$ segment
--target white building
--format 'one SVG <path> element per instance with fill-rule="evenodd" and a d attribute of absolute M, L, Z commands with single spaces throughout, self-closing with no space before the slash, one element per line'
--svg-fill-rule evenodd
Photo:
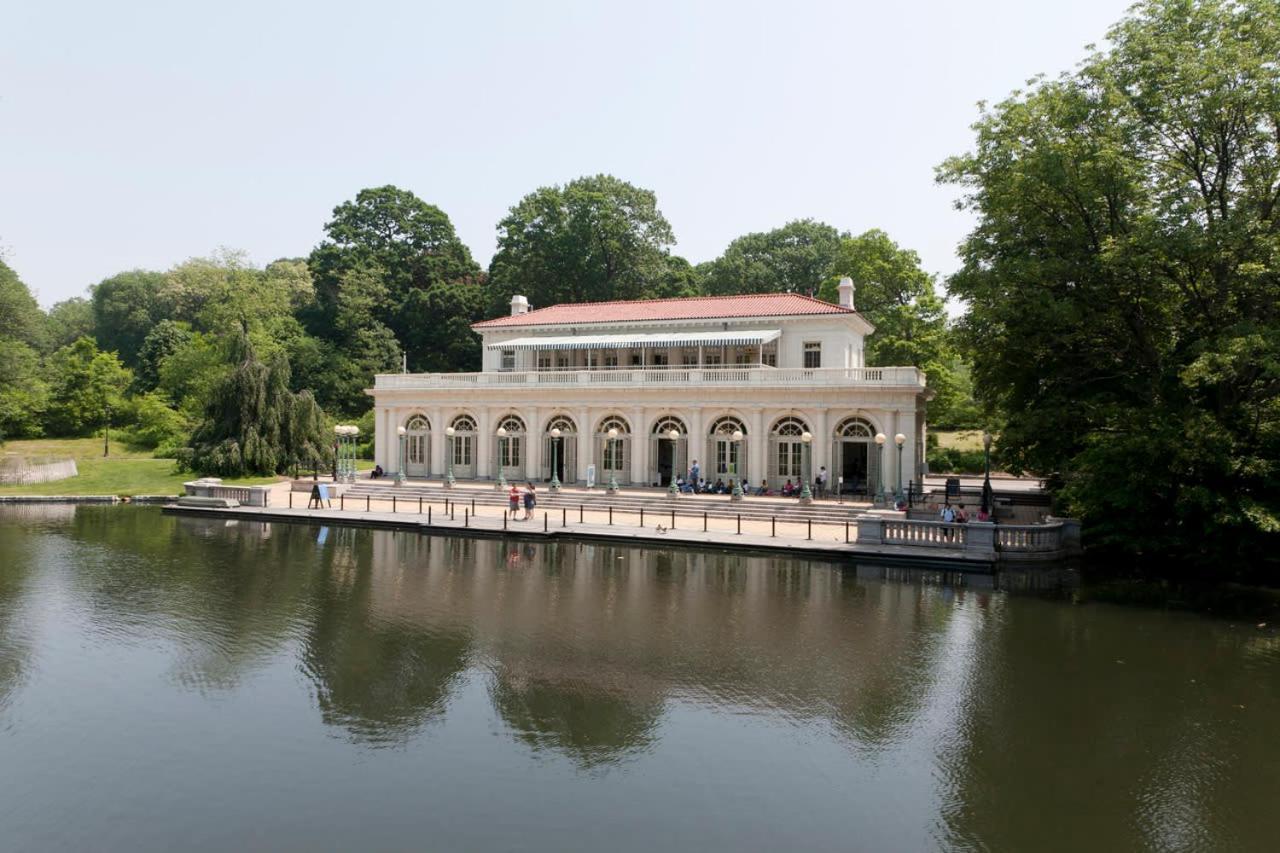
<path fill-rule="evenodd" d="M 550 480 L 553 462 L 563 484 L 585 483 L 592 465 L 596 484 L 664 485 L 697 459 L 707 480 L 740 478 L 754 488 L 766 477 L 772 488 L 826 467 L 833 488 L 841 481 L 846 492 L 866 493 L 898 488 L 899 464 L 903 482 L 918 478 L 925 432 L 925 375 L 915 367 L 865 367 L 864 338 L 875 330 L 853 307 L 853 284 L 842 280 L 838 305 L 795 294 L 779 294 L 557 305 L 532 311 L 523 296 L 513 297 L 511 315 L 474 324 L 483 346 L 482 373 L 378 374 L 373 390 L 376 418 L 376 462 L 392 474 L 401 466 L 397 428 L 405 428 L 403 469 L 409 478 L 444 478 L 449 452 L 455 479 L 497 480 L 500 471 L 509 482 Z M 813 437 L 807 468 L 802 436 L 806 431 Z M 887 437 L 882 450 L 873 439 L 879 433 Z M 900 451 L 893 438 L 904 435 Z"/>

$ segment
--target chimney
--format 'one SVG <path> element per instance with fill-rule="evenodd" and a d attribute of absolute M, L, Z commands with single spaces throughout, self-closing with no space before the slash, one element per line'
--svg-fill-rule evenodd
<path fill-rule="evenodd" d="M 839 304 L 842 308 L 854 310 L 854 284 L 851 278 L 846 276 L 841 278 L 838 284 Z"/>
<path fill-rule="evenodd" d="M 522 295 L 514 295 L 511 300 L 511 316 L 516 316 L 528 313 L 530 307 L 527 298 Z"/>

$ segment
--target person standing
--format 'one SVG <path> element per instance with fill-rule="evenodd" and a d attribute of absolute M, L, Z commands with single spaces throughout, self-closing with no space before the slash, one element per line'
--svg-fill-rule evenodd
<path fill-rule="evenodd" d="M 825 466 L 820 466 L 820 468 L 816 478 L 816 487 L 817 497 L 821 498 L 825 497 L 825 493 L 826 483 L 828 476 Z"/>
<path fill-rule="evenodd" d="M 512 484 L 508 494 L 511 517 L 514 521 L 516 511 L 520 508 L 521 496 L 516 484 Z"/>
<path fill-rule="evenodd" d="M 693 486 L 695 492 L 698 491 L 700 468 L 697 460 L 695 458 L 690 466 L 689 475 L 689 481 Z"/>
<path fill-rule="evenodd" d="M 523 496 L 524 510 L 524 515 L 522 520 L 528 520 L 532 518 L 534 510 L 536 506 L 535 487 L 531 482 L 527 482 Z"/>

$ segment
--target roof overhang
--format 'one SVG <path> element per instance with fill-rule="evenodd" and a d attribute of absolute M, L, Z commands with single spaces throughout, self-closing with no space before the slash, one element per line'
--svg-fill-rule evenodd
<path fill-rule="evenodd" d="M 487 349 L 544 350 L 607 349 L 633 348 L 638 349 L 704 346 L 758 346 L 777 340 L 782 333 L 779 329 L 761 330 L 658 333 L 649 334 L 641 333 L 602 335 L 538 336 L 509 339 L 488 344 Z"/>

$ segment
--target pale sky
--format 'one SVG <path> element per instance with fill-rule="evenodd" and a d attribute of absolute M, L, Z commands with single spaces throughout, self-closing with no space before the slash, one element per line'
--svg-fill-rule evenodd
<path fill-rule="evenodd" d="M 393 183 L 444 209 L 482 266 L 494 252 L 496 223 L 521 196 L 539 187 L 602 171 L 653 190 L 679 241 L 674 250 L 695 263 L 715 258 L 734 237 L 808 216 L 856 233 L 876 226 L 921 254 L 926 268 L 943 276 L 957 267 L 955 250 L 969 223 L 951 204 L 955 191 L 934 185 L 934 166 L 970 147 L 978 100 L 999 100 L 1039 71 L 1055 75 L 1074 66 L 1126 9 L 1125 0 L 1077 0 L 1071 3 L 983 0 L 916 3 L 794 2 L 326 2 L 79 2 L 0 0 L 0 251 L 47 307 L 118 271 L 138 267 L 160 269 L 223 246 L 246 250 L 257 263 L 309 253 L 334 207 L 364 187 Z"/>

